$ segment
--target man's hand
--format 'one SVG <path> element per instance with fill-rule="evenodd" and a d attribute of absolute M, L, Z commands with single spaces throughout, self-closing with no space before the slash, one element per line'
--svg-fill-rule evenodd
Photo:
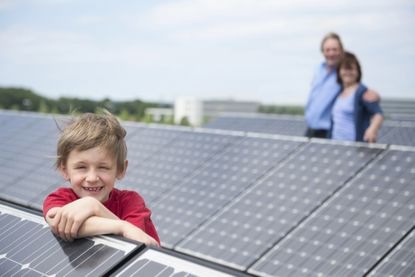
<path fill-rule="evenodd" d="M 51 228 L 53 233 L 57 235 L 63 239 L 67 241 L 71 241 L 78 237 L 78 231 L 80 227 L 84 222 L 88 218 L 95 215 L 95 212 L 98 200 L 91 197 L 86 197 L 77 200 L 66 205 L 62 207 L 53 208 L 49 210 L 46 216 L 46 219 Z"/>
<path fill-rule="evenodd" d="M 144 232 L 144 231 L 130 223 L 126 221 L 120 221 L 121 225 L 120 235 L 121 235 L 126 238 L 140 242 L 144 243 L 148 246 L 152 245 L 153 246 L 159 246 L 159 245 L 156 240 L 155 240 L 150 236 Z"/>
<path fill-rule="evenodd" d="M 367 102 L 379 102 L 381 100 L 380 96 L 377 92 L 370 89 L 363 94 L 363 100 Z"/>

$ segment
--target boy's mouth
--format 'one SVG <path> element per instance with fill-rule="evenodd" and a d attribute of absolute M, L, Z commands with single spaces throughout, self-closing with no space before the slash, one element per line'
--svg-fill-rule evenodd
<path fill-rule="evenodd" d="M 82 187 L 83 189 L 89 192 L 98 192 L 102 190 L 104 188 L 102 187 Z"/>

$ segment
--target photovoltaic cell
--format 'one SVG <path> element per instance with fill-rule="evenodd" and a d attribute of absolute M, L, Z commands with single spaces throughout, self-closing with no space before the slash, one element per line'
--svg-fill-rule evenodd
<path fill-rule="evenodd" d="M 265 255 L 249 270 L 253 273 L 264 276 L 362 276 L 382 258 L 415 224 L 415 152 L 406 152 L 395 150 L 389 150 L 374 163 L 370 164 L 356 179 L 349 183 L 291 233 Z"/>
<path fill-rule="evenodd" d="M 285 158 L 302 142 L 248 137 L 228 147 L 225 151 L 209 161 L 204 166 L 188 179 L 183 181 L 177 189 L 159 200 L 152 208 L 154 221 L 158 228 L 163 247 L 171 247 L 184 238 L 194 229 L 222 208 L 234 198 L 255 182 L 259 178 Z"/>
<path fill-rule="evenodd" d="M 105 237 L 90 239 L 79 239 L 72 242 L 66 242 L 54 236 L 44 222 L 42 217 L 19 210 L 0 204 L 0 272 L 6 276 L 21 276 L 25 274 L 29 276 L 100 276 L 120 262 L 128 254 L 138 249 L 137 245 Z"/>
<path fill-rule="evenodd" d="M 244 276 L 242 273 L 238 274 L 237 272 L 231 273 L 218 269 L 216 269 L 190 261 L 190 260 L 175 256 L 174 256 L 172 252 L 161 252 L 160 250 L 152 249 L 147 249 L 143 254 L 136 258 L 126 266 L 119 270 L 115 275 L 116 277 L 145 276 L 170 277 L 209 277 L 213 276 L 218 277 Z"/>
<path fill-rule="evenodd" d="M 121 183 L 123 188 L 130 188 L 139 192 L 150 205 L 152 201 L 166 193 L 180 184 L 183 179 L 191 174 L 204 163 L 223 150 L 232 143 L 241 138 L 236 136 L 207 133 L 187 132 L 183 132 L 180 136 L 153 155 L 143 163 L 140 164 L 128 172 L 127 177 Z"/>
<path fill-rule="evenodd" d="M 373 277 L 377 276 L 386 277 L 400 277 L 415 276 L 415 233 L 413 230 L 408 237 L 404 241 L 398 245 L 396 249 L 381 262 L 379 266 L 374 269 L 368 276 Z"/>
<path fill-rule="evenodd" d="M 276 168 L 273 172 L 251 188 L 244 194 L 210 221 L 175 247 L 176 250 L 243 270 L 258 259 L 279 240 L 285 236 L 338 189 L 350 178 L 379 153 L 380 149 L 350 146 L 335 144 L 310 143 L 290 157 L 287 161 Z"/>

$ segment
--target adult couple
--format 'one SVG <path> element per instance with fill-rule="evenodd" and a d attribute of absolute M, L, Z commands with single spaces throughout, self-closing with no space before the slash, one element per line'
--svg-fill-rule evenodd
<path fill-rule="evenodd" d="M 377 132 L 383 121 L 382 111 L 379 105 L 380 98 L 378 94 L 364 86 L 361 82 L 362 74 L 360 64 L 355 55 L 349 52 L 344 51 L 340 37 L 334 33 L 329 33 L 323 39 L 321 45 L 321 49 L 326 61 L 319 66 L 314 76 L 308 101 L 306 106 L 305 115 L 308 127 L 306 133 L 306 137 L 311 137 L 330 138 L 338 140 L 344 140 L 376 142 L 377 136 Z"/>

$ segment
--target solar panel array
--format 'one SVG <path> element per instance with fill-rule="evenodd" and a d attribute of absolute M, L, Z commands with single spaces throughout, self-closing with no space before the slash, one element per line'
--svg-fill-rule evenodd
<path fill-rule="evenodd" d="M 284 116 L 260 114 L 225 113 L 207 123 L 203 128 L 214 129 L 233 130 L 247 132 L 255 132 L 273 134 L 296 136 L 305 136 L 306 125 L 305 121 L 302 117 L 294 116 Z M 415 146 L 415 121 L 406 121 L 398 119 L 396 120 L 386 120 L 379 131 L 378 138 L 379 143 L 399 145 L 410 146 Z"/>
<path fill-rule="evenodd" d="M 75 244 L 63 242 L 53 236 L 38 214 L 36 219 L 21 213 L 9 212 L 4 204 L 0 208 L 0 270 L 23 271 L 39 276 L 56 274 L 52 266 L 63 260 L 72 266 L 62 267 L 76 275 L 80 272 L 64 250 L 68 248 L 84 249 L 79 245 L 92 245 L 88 255 L 104 252 L 93 259 L 97 264 L 90 265 L 91 275 L 100 275 L 106 272 L 119 276 L 142 275 L 173 276 L 248 276 L 362 276 L 367 274 L 375 276 L 405 276 L 413 272 L 415 215 L 415 148 L 322 140 L 309 140 L 300 137 L 259 134 L 148 125 L 126 122 L 129 163 L 127 178 L 116 187 L 138 190 L 153 211 L 153 219 L 165 250 L 149 249 L 110 237 L 78 240 Z M 39 211 L 44 197 L 59 186 L 66 185 L 53 168 L 55 147 L 58 132 L 53 116 L 0 112 L 0 198 Z M 17 246 L 26 238 L 29 243 L 36 238 L 41 244 L 35 249 L 51 244 L 53 251 L 37 252 Z M 14 249 L 20 249 L 22 255 L 31 255 L 29 260 L 10 259 Z M 101 266 L 101 258 L 110 260 L 108 268 Z M 73 260 L 85 260 L 80 251 Z M 61 254 L 47 256 L 54 251 Z M 44 262 L 40 271 L 37 266 Z"/>

